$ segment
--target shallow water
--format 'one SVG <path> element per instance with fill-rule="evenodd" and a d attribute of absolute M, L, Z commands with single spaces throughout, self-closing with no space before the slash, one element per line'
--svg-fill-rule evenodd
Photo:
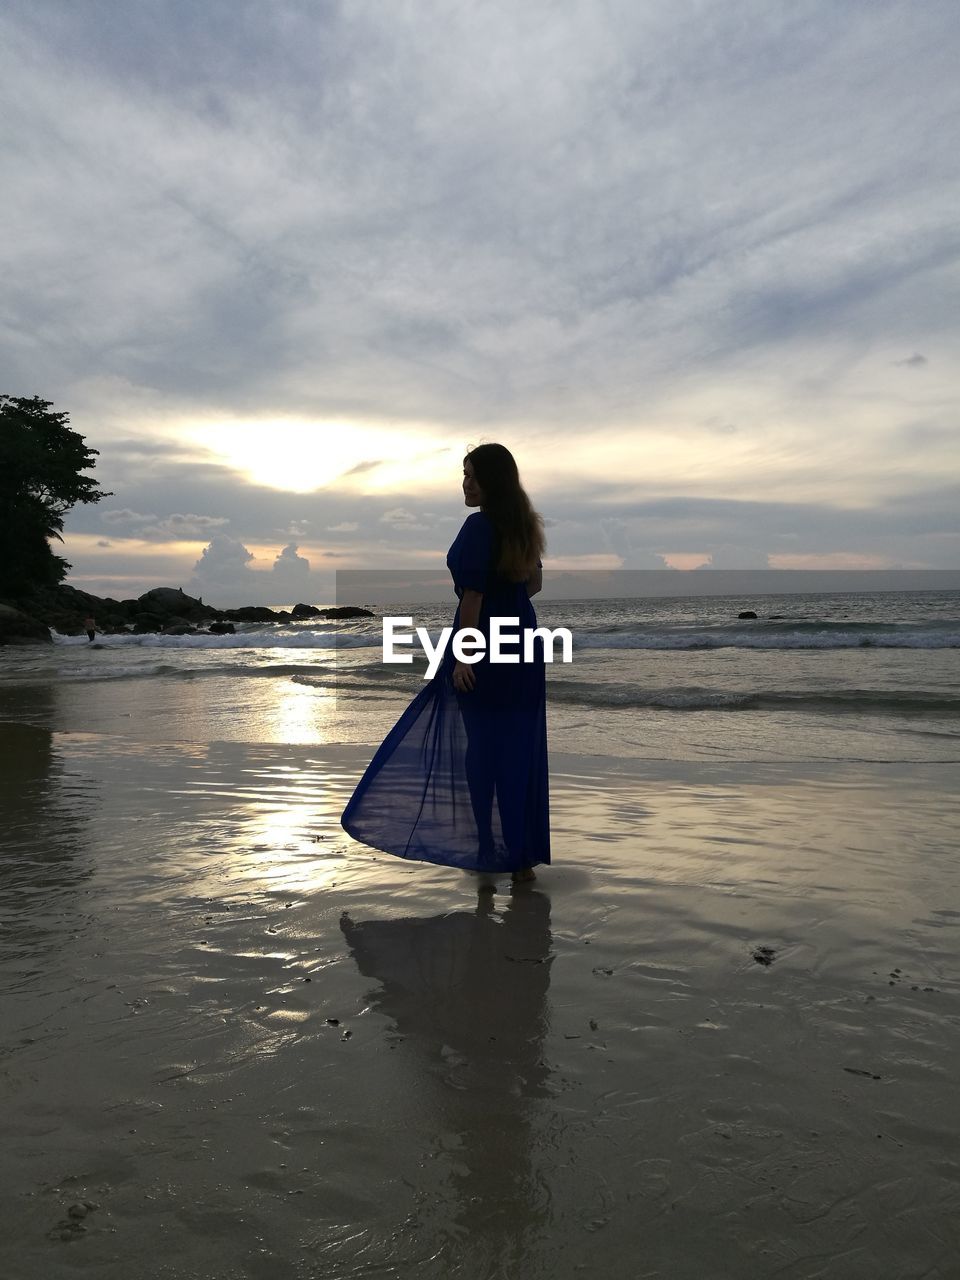
<path fill-rule="evenodd" d="M 0 1081 L 6 1119 L 0 1173 L 13 1198 L 16 1225 L 0 1241 L 0 1272 L 25 1277 L 414 1277 L 803 1277 L 950 1276 L 958 1248 L 958 1107 L 953 1077 L 959 1044 L 957 809 L 950 768 L 934 765 L 678 764 L 553 756 L 554 863 L 533 887 L 479 894 L 475 878 L 362 850 L 343 836 L 336 819 L 367 757 L 347 747 L 155 742 L 128 736 L 4 726 L 3 1018 Z M 76 1231 L 64 1226 L 69 1205 L 95 1203 Z"/>
<path fill-rule="evenodd" d="M 588 755 L 644 760 L 790 762 L 960 762 L 960 650 L 854 650 L 788 653 L 723 650 L 704 653 L 597 650 L 571 664 L 548 669 L 548 727 L 553 744 L 572 744 Z M 387 669 L 371 651 L 357 650 L 333 658 L 329 651 L 291 653 L 284 649 L 163 651 L 130 645 L 98 650 L 72 645 L 5 653 L 0 680 L 0 717 L 63 732 L 121 733 L 150 741 L 330 744 L 379 742 L 422 686 L 420 668 Z"/>

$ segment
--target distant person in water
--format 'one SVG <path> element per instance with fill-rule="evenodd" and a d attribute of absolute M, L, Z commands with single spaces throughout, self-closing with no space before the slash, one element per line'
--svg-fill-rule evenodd
<path fill-rule="evenodd" d="M 510 663 L 490 663 L 488 653 L 475 665 L 458 661 L 448 645 L 440 669 L 412 702 L 374 756 L 340 819 L 347 833 L 367 845 L 401 857 L 487 873 L 510 873 L 515 881 L 534 879 L 534 865 L 550 862 L 544 651 L 539 638 L 532 655 Z M 530 597 L 541 589 L 542 521 L 521 485 L 516 462 L 505 446 L 489 442 L 471 450 L 463 460 L 462 491 L 465 505 L 472 509 L 448 553 L 447 562 L 459 602 L 452 628 L 475 627 L 489 641 L 491 618 L 507 618 L 522 630 L 537 627 Z"/>
<path fill-rule="evenodd" d="M 96 627 L 95 618 L 92 616 L 87 616 L 84 621 L 83 625 L 90 642 L 94 641 L 96 633 Z"/>

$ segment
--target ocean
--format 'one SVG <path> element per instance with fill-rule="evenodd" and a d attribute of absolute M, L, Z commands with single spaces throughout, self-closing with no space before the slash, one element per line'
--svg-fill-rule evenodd
<path fill-rule="evenodd" d="M 960 762 L 960 591 L 924 591 L 561 601 L 536 597 L 540 625 L 569 628 L 573 638 L 572 662 L 548 667 L 548 713 L 551 747 L 604 758 L 689 761 L 949 763 Z M 301 744 L 378 743 L 422 683 L 427 661 L 420 651 L 409 666 L 382 662 L 382 616 L 406 616 L 436 636 L 452 620 L 453 603 L 370 606 L 378 616 L 342 622 L 312 620 L 284 625 L 239 624 L 235 636 L 102 635 L 92 646 L 85 637 L 56 636 L 53 646 L 5 650 L 0 661 L 0 716 L 62 732 L 125 732 L 153 742 L 221 741 Z M 757 619 L 738 618 L 749 607 Z"/>

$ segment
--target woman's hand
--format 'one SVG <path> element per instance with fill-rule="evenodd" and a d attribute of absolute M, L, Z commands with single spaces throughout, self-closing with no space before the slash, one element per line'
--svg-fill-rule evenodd
<path fill-rule="evenodd" d="M 474 690 L 476 679 L 472 666 L 461 661 L 457 661 L 452 672 L 452 682 L 455 689 L 459 692 L 468 692 Z"/>

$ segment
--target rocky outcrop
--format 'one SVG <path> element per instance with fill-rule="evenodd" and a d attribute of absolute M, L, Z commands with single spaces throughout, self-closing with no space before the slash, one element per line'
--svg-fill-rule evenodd
<path fill-rule="evenodd" d="M 200 623 L 220 616 L 220 611 L 203 603 L 201 599 L 190 597 L 180 589 L 166 588 L 153 588 L 140 596 L 137 603 L 142 611 L 149 612 L 190 623 Z"/>
<path fill-rule="evenodd" d="M 757 612 L 750 610 L 746 610 L 738 613 L 738 619 L 757 619 Z"/>
<path fill-rule="evenodd" d="M 360 617 L 372 617 L 377 616 L 371 611 L 363 608 L 351 606 L 327 607 L 318 611 L 321 617 L 332 619 L 346 619 Z"/>
<path fill-rule="evenodd" d="M 134 615 L 132 631 L 136 634 L 156 633 L 161 632 L 165 624 L 164 618 L 159 614 L 146 611 L 140 611 Z"/>
<path fill-rule="evenodd" d="M 53 588 L 38 589 L 29 597 L 15 603 L 24 610 L 61 634 L 78 635 L 85 633 L 84 621 L 89 616 L 94 616 L 99 630 L 109 632 L 125 629 L 130 624 L 131 618 L 126 606 L 129 602 L 121 602 L 111 598 L 101 598 L 66 585 Z"/>
<path fill-rule="evenodd" d="M 86 618 L 93 616 L 98 633 L 111 634 L 131 631 L 138 634 L 161 633 L 172 635 L 194 634 L 207 626 L 214 635 L 235 633 L 234 623 L 282 623 L 312 618 L 339 619 L 376 616 L 368 610 L 352 606 L 320 608 L 299 602 L 290 613 L 257 606 L 219 610 L 177 588 L 153 588 L 136 599 L 119 600 L 98 597 L 68 585 L 53 588 L 39 588 L 25 598 L 8 600 L 3 606 L 11 617 L 0 624 L 0 643 L 29 643 L 50 640 L 50 627 L 63 635 L 80 635 L 86 632 Z"/>
<path fill-rule="evenodd" d="M 52 639 L 49 628 L 42 622 L 12 606 L 0 604 L 0 645 L 21 645 L 41 643 L 50 643 Z"/>
<path fill-rule="evenodd" d="M 267 622 L 288 621 L 292 615 L 283 611 L 275 611 L 263 606 L 246 606 L 241 608 L 222 610 L 219 616 L 223 619 L 238 622 Z"/>

